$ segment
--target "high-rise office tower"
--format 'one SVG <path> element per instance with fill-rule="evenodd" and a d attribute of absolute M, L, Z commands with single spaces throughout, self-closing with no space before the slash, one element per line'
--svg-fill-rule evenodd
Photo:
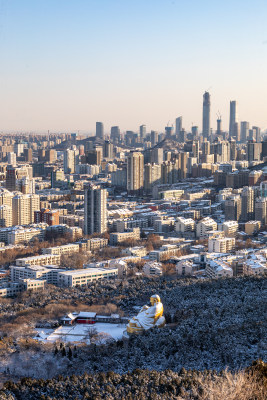
<path fill-rule="evenodd" d="M 247 159 L 249 162 L 254 161 L 260 161 L 262 158 L 262 143 L 258 143 L 252 140 L 249 140 L 247 144 Z"/>
<path fill-rule="evenodd" d="M 254 219 L 254 189 L 251 187 L 245 187 L 242 189 L 241 198 L 242 205 L 241 208 L 241 218 L 243 222 L 249 221 Z"/>
<path fill-rule="evenodd" d="M 169 126 L 165 127 L 165 132 L 166 138 L 171 138 L 172 136 L 173 128 L 172 126 Z"/>
<path fill-rule="evenodd" d="M 69 149 L 64 151 L 64 173 L 67 174 L 71 174 L 75 172 L 75 151 Z"/>
<path fill-rule="evenodd" d="M 210 94 L 207 92 L 205 92 L 203 96 L 203 113 L 202 130 L 202 134 L 204 138 L 208 138 L 210 134 L 210 104 L 211 106 L 210 98 Z"/>
<path fill-rule="evenodd" d="M 229 129 L 229 135 L 230 137 L 234 137 L 235 135 L 235 123 L 238 122 L 237 109 L 237 102 L 235 101 L 230 101 L 230 112 Z"/>
<path fill-rule="evenodd" d="M 229 143 L 230 143 L 230 161 L 235 161 L 237 156 L 236 141 L 233 139 L 231 139 Z"/>
<path fill-rule="evenodd" d="M 111 127 L 111 133 L 110 137 L 111 139 L 114 143 L 118 143 L 120 140 L 120 130 L 119 126 L 115 126 Z"/>
<path fill-rule="evenodd" d="M 139 128 L 139 132 L 141 141 L 143 141 L 145 139 L 146 135 L 146 125 L 141 125 Z"/>
<path fill-rule="evenodd" d="M 261 140 L 261 129 L 259 127 L 253 126 L 252 128 L 255 132 L 255 137 L 257 143 L 258 141 L 258 144 Z"/>
<path fill-rule="evenodd" d="M 192 126 L 191 131 L 193 139 L 197 139 L 198 137 L 198 126 Z"/>
<path fill-rule="evenodd" d="M 217 120 L 217 127 L 216 134 L 219 135 L 222 133 L 222 123 L 221 116 L 219 116 Z"/>
<path fill-rule="evenodd" d="M 128 155 L 127 160 L 127 189 L 129 193 L 134 194 L 141 194 L 143 190 L 144 180 L 144 157 L 142 153 L 133 151 Z"/>
<path fill-rule="evenodd" d="M 90 235 L 94 233 L 104 233 L 107 229 L 107 190 L 100 187 L 100 186 L 90 185 L 85 189 L 84 204 L 84 210 L 85 214 L 84 223 L 84 232 L 86 235 Z"/>
<path fill-rule="evenodd" d="M 151 136 L 150 134 L 151 138 L 151 146 L 155 146 L 158 142 L 158 132 L 154 131 L 151 131 Z"/>
<path fill-rule="evenodd" d="M 239 124 L 240 123 L 236 122 L 234 124 L 234 131 L 233 138 L 238 142 L 240 142 L 240 129 Z"/>
<path fill-rule="evenodd" d="M 180 132 L 182 129 L 182 116 L 181 116 L 177 118 L 176 117 L 175 124 L 175 132 L 177 139 L 179 136 Z"/>
<path fill-rule="evenodd" d="M 241 141 L 242 143 L 246 143 L 247 139 L 248 141 L 249 131 L 249 122 L 245 121 L 242 121 L 241 124 Z"/>
<path fill-rule="evenodd" d="M 96 122 L 96 137 L 101 138 L 99 139 L 104 139 L 104 126 L 102 122 Z"/>
<path fill-rule="evenodd" d="M 193 141 L 192 145 L 192 149 L 193 157 L 197 158 L 197 162 L 199 158 L 199 143 L 196 139 L 195 141 Z"/>

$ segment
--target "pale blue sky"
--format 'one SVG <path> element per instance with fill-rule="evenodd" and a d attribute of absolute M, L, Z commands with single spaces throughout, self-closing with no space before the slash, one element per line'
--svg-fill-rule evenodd
<path fill-rule="evenodd" d="M 148 129 L 163 130 L 168 121 L 172 123 L 177 116 L 183 115 L 185 128 L 189 129 L 193 123 L 201 127 L 202 97 L 204 91 L 210 88 L 212 107 L 212 127 L 216 128 L 216 113 L 219 109 L 222 115 L 223 128 L 228 129 L 229 111 L 229 100 L 238 100 L 239 120 L 248 120 L 252 124 L 267 128 L 267 0 L 202 0 L 44 0 L 0 0 L 0 131 L 75 131 L 94 132 L 96 121 L 103 121 L 107 133 L 112 125 L 119 125 L 122 130 L 136 130 L 140 124 L 146 124 Z"/>

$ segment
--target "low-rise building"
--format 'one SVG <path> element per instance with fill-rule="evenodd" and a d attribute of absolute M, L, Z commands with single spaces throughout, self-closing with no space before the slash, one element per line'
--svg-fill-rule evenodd
<path fill-rule="evenodd" d="M 173 256 L 177 256 L 181 250 L 179 246 L 167 244 L 165 245 L 164 245 L 158 250 L 151 251 L 149 254 L 149 259 L 152 260 L 158 261 L 163 261 L 167 260 Z"/>
<path fill-rule="evenodd" d="M 133 247 L 127 248 L 122 250 L 121 254 L 128 256 L 135 256 L 142 257 L 146 256 L 147 252 L 146 248 L 143 246 L 135 246 L 137 247 Z"/>
<path fill-rule="evenodd" d="M 101 279 L 105 279 L 116 278 L 118 275 L 118 269 L 116 268 L 111 269 L 105 268 L 87 268 L 89 269 L 76 270 L 64 271 L 58 273 L 58 285 L 61 287 L 66 287 L 85 286 L 89 283 L 93 281 Z"/>
<path fill-rule="evenodd" d="M 122 243 L 130 239 L 131 240 L 139 240 L 140 238 L 140 229 L 138 228 L 134 228 L 131 230 L 129 230 L 125 232 L 121 232 L 111 233 L 110 236 L 110 244 L 113 245 L 117 245 L 118 243 Z"/>
<path fill-rule="evenodd" d="M 233 275 L 233 271 L 231 267 L 225 262 L 216 260 L 210 260 L 207 264 L 205 271 L 207 276 L 210 278 L 230 277 L 234 276 Z"/>
<path fill-rule="evenodd" d="M 162 269 L 162 264 L 157 262 L 148 262 L 144 265 L 143 270 L 144 275 L 150 277 L 161 276 L 163 272 Z"/>
<path fill-rule="evenodd" d="M 44 255 L 33 256 L 31 257 L 19 258 L 15 261 L 17 266 L 36 265 L 59 265 L 61 260 L 61 255 L 57 254 L 42 254 Z"/>
<path fill-rule="evenodd" d="M 79 251 L 79 244 L 67 244 L 65 245 L 58 246 L 47 248 L 43 248 L 42 251 L 43 254 L 51 254 L 66 255 L 70 255 L 74 253 L 78 253 Z"/>

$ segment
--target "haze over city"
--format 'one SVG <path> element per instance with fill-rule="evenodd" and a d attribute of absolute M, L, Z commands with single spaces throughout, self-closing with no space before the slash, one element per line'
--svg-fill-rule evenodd
<path fill-rule="evenodd" d="M 229 129 L 229 100 L 237 100 L 239 118 L 263 129 L 267 129 L 266 99 L 267 77 L 266 72 L 267 50 L 267 30 L 266 25 L 267 1 L 191 1 L 187 2 L 159 0 L 135 1 L 110 0 L 80 1 L 9 1 L 1 0 L 0 7 L 1 95 L 0 108 L 1 132 L 68 132 L 95 133 L 95 121 L 104 121 L 105 132 L 109 132 L 111 126 L 119 125 L 122 130 L 138 130 L 139 125 L 146 124 L 148 130 L 163 131 L 168 122 L 173 124 L 177 116 L 182 115 L 184 127 L 189 131 L 193 123 L 201 128 L 203 94 L 207 89 L 211 95 L 211 127 L 215 130 L 218 109 L 222 115 L 222 129 Z"/>

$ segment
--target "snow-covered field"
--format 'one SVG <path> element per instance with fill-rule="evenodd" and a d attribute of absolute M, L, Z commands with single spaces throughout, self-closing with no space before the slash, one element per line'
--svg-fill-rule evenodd
<path fill-rule="evenodd" d="M 71 326 L 61 326 L 55 330 L 43 329 L 41 328 L 36 330 L 38 333 L 35 338 L 42 341 L 54 342 L 58 341 L 67 342 L 80 342 L 91 343 L 88 335 L 88 330 L 96 329 L 97 335 L 98 340 L 103 341 L 107 340 L 111 338 L 118 340 L 122 338 L 123 332 L 127 327 L 123 324 L 97 323 L 93 325 L 83 324 L 78 324 Z"/>

